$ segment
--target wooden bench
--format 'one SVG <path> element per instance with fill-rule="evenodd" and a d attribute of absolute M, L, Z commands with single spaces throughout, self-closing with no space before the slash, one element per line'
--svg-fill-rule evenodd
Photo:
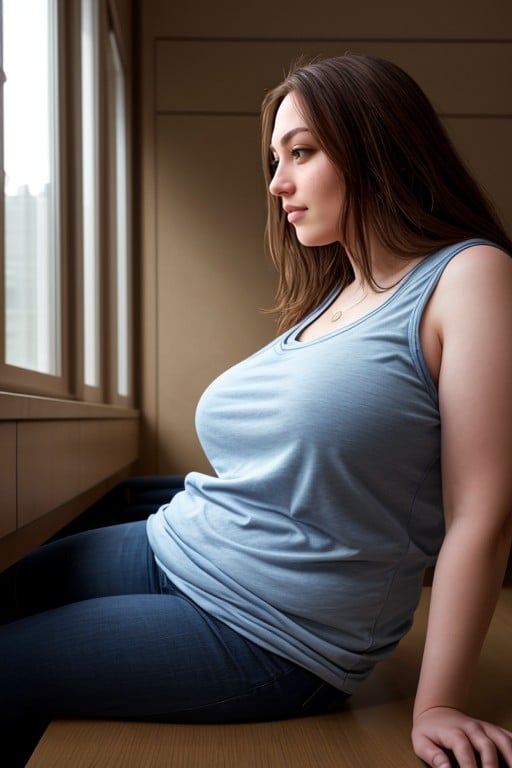
<path fill-rule="evenodd" d="M 343 711 L 333 714 L 286 721 L 236 725 L 178 725 L 76 720 L 54 722 L 50 725 L 28 763 L 27 768 L 413 768 L 425 765 L 413 754 L 410 742 L 411 711 L 421 657 L 430 590 L 426 587 L 411 631 L 391 657 L 380 664 Z M 502 590 L 498 607 L 478 667 L 471 703 L 472 714 L 497 722 L 512 731 L 512 586 Z"/>

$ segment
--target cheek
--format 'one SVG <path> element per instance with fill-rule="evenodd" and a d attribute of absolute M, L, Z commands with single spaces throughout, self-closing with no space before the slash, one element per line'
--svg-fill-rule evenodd
<path fill-rule="evenodd" d="M 326 194 L 326 203 L 330 212 L 331 216 L 335 217 L 337 221 L 341 220 L 343 205 L 343 197 L 338 184 L 332 186 Z"/>
<path fill-rule="evenodd" d="M 333 180 L 331 192 L 333 200 L 337 202 L 336 203 L 341 213 L 344 200 L 344 186 L 340 182 L 337 177 Z"/>
<path fill-rule="evenodd" d="M 331 211 L 335 211 L 341 215 L 344 197 L 344 185 L 340 181 L 338 176 L 332 173 L 332 171 L 323 177 L 323 194 L 324 200 L 329 201 L 329 207 Z"/>

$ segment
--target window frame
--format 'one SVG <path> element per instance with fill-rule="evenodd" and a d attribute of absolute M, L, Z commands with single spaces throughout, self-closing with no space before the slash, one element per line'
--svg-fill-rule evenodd
<path fill-rule="evenodd" d="M 126 229 L 125 233 L 126 245 L 126 286 L 127 326 L 125 330 L 127 339 L 127 371 L 128 395 L 120 394 L 118 390 L 119 373 L 118 366 L 119 353 L 118 320 L 118 250 L 117 163 L 118 155 L 116 142 L 117 136 L 117 75 L 112 55 L 111 38 L 115 41 L 118 60 L 123 76 L 123 100 L 126 119 L 130 113 L 130 94 L 128 86 L 128 64 L 123 46 L 114 9 L 109 5 L 106 19 L 105 36 L 103 48 L 105 52 L 105 78 L 108 106 L 106 113 L 108 139 L 105 143 L 111 150 L 108 154 L 107 204 L 109 211 L 107 229 L 109 256 L 109 295 L 108 299 L 109 311 L 110 343 L 108 353 L 108 369 L 110 373 L 108 384 L 109 401 L 117 405 L 130 406 L 134 404 L 134 376 L 133 353 L 134 336 L 133 317 L 134 312 L 133 289 L 133 253 L 130 228 L 132 201 L 131 193 L 132 181 L 130 157 L 131 137 L 129 118 L 125 123 L 125 191 Z"/>
<path fill-rule="evenodd" d="M 84 305 L 85 291 L 85 260 L 83 232 L 83 178 L 82 174 L 83 162 L 82 77 L 82 0 L 77 0 L 77 13 L 79 14 L 77 51 L 79 51 L 77 68 L 80 74 L 78 88 L 79 98 L 78 103 L 79 116 L 77 132 L 80 138 L 79 152 L 80 156 L 80 173 L 77 177 L 78 186 L 77 193 L 79 213 L 79 246 L 81 257 L 78 271 L 80 278 L 76 288 L 81 301 L 76 303 L 80 308 L 80 316 L 77 322 L 81 330 L 80 358 L 76 362 L 77 370 L 81 373 L 78 377 L 78 395 L 89 402 L 103 402 L 105 398 L 105 370 L 104 349 L 102 329 L 104 325 L 105 307 L 103 284 L 105 279 L 104 254 L 104 241 L 102 231 L 101 201 L 102 195 L 102 166 L 103 142 L 102 116 L 103 108 L 101 83 L 102 79 L 102 28 L 100 8 L 96 6 L 93 22 L 96 28 L 95 79 L 98 91 L 95 95 L 97 118 L 95 129 L 98 146 L 94 152 L 97 172 L 95 188 L 100 200 L 97 211 L 98 216 L 96 238 L 98 252 L 96 264 L 97 274 L 96 286 L 98 293 L 96 298 L 98 315 L 96 319 L 98 334 L 96 340 L 98 346 L 97 351 L 98 381 L 96 385 L 87 384 L 85 380 L 85 309 Z"/>

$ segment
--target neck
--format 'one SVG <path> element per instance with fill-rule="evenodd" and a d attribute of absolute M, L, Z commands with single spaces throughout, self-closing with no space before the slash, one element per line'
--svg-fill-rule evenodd
<path fill-rule="evenodd" d="M 389 290 L 404 278 L 408 272 L 424 257 L 420 256 L 415 256 L 405 257 L 399 256 L 388 250 L 374 239 L 372 239 L 370 245 L 370 260 L 372 277 L 378 289 L 385 290 Z M 354 285 L 364 286 L 367 281 L 359 265 L 353 257 L 347 251 L 355 276 L 354 281 Z"/>

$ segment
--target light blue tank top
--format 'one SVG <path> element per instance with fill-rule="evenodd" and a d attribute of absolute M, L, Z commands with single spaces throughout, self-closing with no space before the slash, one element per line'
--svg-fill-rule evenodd
<path fill-rule="evenodd" d="M 422 312 L 448 261 L 460 250 L 483 241 L 473 240 L 438 251 L 415 266 L 398 288 L 381 306 L 362 318 L 312 341 L 298 342 L 299 333 L 335 299 L 334 294 L 301 323 L 216 379 L 206 390 L 198 405 L 196 420 L 198 435 L 217 476 L 193 472 L 187 475 L 185 489 L 147 521 L 149 540 L 158 562 L 170 579 L 200 606 L 254 642 L 293 661 L 350 694 L 380 659 L 390 652 L 410 627 L 423 582 L 424 569 L 435 561 L 444 532 L 440 472 L 440 422 L 436 388 L 429 375 L 420 349 L 419 328 Z"/>

